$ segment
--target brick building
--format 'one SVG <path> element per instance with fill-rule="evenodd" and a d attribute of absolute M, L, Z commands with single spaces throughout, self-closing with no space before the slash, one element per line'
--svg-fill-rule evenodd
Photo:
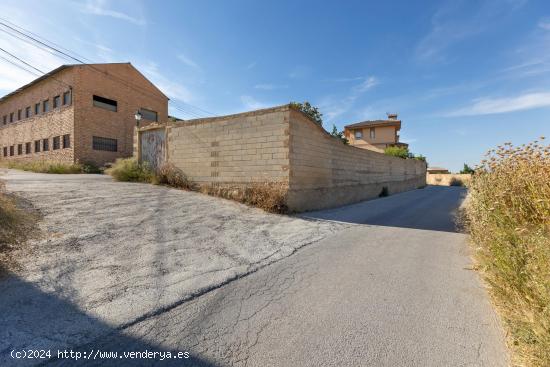
<path fill-rule="evenodd" d="M 0 160 L 48 160 L 72 163 L 77 162 L 101 165 L 121 157 L 128 157 L 132 155 L 136 111 L 140 110 L 143 117 L 140 124 L 144 126 L 152 122 L 163 122 L 167 120 L 168 106 L 168 98 L 129 63 L 63 65 L 0 99 Z"/>

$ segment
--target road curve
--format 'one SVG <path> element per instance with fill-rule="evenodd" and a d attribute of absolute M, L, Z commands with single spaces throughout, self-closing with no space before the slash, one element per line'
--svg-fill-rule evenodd
<path fill-rule="evenodd" d="M 333 220 L 356 224 L 300 250 L 291 256 L 170 310 L 166 311 L 91 343 L 95 348 L 117 350 L 134 350 L 145 346 L 159 350 L 188 351 L 193 356 L 183 365 L 210 366 L 507 366 L 507 353 L 498 321 L 490 306 L 486 292 L 471 266 L 465 235 L 454 231 L 452 215 L 464 193 L 463 189 L 452 187 L 430 187 L 418 190 L 338 209 L 304 214 L 311 220 Z M 165 361 L 164 365 L 182 365 L 182 361 Z M 116 362 L 117 366 L 133 363 L 125 360 Z M 71 361 L 59 361 L 53 363 L 70 365 Z"/>

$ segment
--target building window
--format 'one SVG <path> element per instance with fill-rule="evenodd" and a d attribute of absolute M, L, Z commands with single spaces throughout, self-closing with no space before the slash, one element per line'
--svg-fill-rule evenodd
<path fill-rule="evenodd" d="M 37 115 L 40 113 L 40 103 L 36 103 L 34 107 L 34 114 Z"/>
<path fill-rule="evenodd" d="M 23 153 L 23 146 L 22 144 L 18 144 L 17 149 L 17 153 L 18 155 L 22 155 Z"/>
<path fill-rule="evenodd" d="M 370 129 L 370 139 L 375 139 L 375 129 L 376 128 L 372 127 Z"/>
<path fill-rule="evenodd" d="M 17 120 L 21 120 L 22 116 L 22 111 L 20 110 L 18 110 L 17 115 Z"/>
<path fill-rule="evenodd" d="M 25 143 L 25 154 L 31 154 L 31 144 L 32 143 L 29 142 Z"/>
<path fill-rule="evenodd" d="M 93 95 L 93 106 L 109 110 L 115 112 L 117 112 L 117 101 L 109 99 L 95 95 Z"/>
<path fill-rule="evenodd" d="M 42 140 L 42 150 L 44 151 L 48 151 L 49 149 L 49 141 L 47 138 Z"/>
<path fill-rule="evenodd" d="M 39 153 L 41 151 L 40 146 L 40 142 L 41 142 L 40 140 L 36 140 L 34 143 L 35 147 L 34 146 L 35 152 L 35 153 Z"/>
<path fill-rule="evenodd" d="M 55 136 L 57 137 L 53 137 L 52 147 L 54 151 L 60 149 L 60 136 Z"/>
<path fill-rule="evenodd" d="M 9 122 L 12 123 L 14 118 L 14 113 L 13 112 L 11 113 L 10 114 Z"/>
<path fill-rule="evenodd" d="M 158 122 L 158 115 L 156 111 L 150 110 L 144 108 L 140 108 L 140 112 L 142 116 L 142 118 L 151 121 Z"/>
<path fill-rule="evenodd" d="M 7 147 L 3 147 L 3 156 L 6 157 L 8 156 L 8 149 Z"/>
<path fill-rule="evenodd" d="M 25 108 L 25 118 L 29 118 L 31 115 L 31 107 L 29 106 Z"/>
<path fill-rule="evenodd" d="M 10 152 L 10 156 L 14 156 L 14 147 L 12 144 L 12 147 L 11 145 L 9 150 Z"/>
<path fill-rule="evenodd" d="M 58 95 L 53 98 L 53 108 L 55 109 L 59 107 L 60 107 L 60 98 L 62 98 Z"/>
<path fill-rule="evenodd" d="M 68 91 L 64 93 L 63 94 L 63 105 L 70 105 L 71 103 L 71 93 L 72 92 Z"/>
<path fill-rule="evenodd" d="M 7 123 L 7 115 L 4 115 L 3 118 L 3 124 L 6 125 Z"/>
<path fill-rule="evenodd" d="M 109 151 L 116 152 L 117 150 L 117 140 L 115 139 L 101 137 L 93 136 L 93 149 L 96 150 Z"/>
<path fill-rule="evenodd" d="M 49 104 L 49 100 L 44 100 L 43 102 L 43 106 L 42 110 L 44 114 L 45 113 L 49 111 L 50 109 Z"/>
<path fill-rule="evenodd" d="M 355 133 L 355 138 L 358 139 L 362 139 L 363 136 L 362 131 L 363 130 L 356 130 Z"/>
<path fill-rule="evenodd" d="M 70 135 L 68 134 L 64 135 L 63 136 L 63 147 L 64 149 L 69 148 L 70 148 Z"/>

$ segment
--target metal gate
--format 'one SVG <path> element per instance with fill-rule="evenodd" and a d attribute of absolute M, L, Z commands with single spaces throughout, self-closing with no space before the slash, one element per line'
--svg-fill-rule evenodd
<path fill-rule="evenodd" d="M 153 130 L 148 130 L 140 132 L 140 156 L 141 162 L 147 162 L 152 170 L 157 171 L 165 161 L 166 144 L 165 129 L 155 129 Z"/>

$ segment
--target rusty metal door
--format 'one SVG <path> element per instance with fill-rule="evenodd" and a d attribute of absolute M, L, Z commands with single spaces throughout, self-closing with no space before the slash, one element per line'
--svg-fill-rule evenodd
<path fill-rule="evenodd" d="M 165 161 L 166 142 L 165 135 L 165 129 L 156 129 L 152 130 L 147 130 L 140 133 L 140 151 L 141 162 L 147 162 L 152 170 L 157 171 Z"/>

